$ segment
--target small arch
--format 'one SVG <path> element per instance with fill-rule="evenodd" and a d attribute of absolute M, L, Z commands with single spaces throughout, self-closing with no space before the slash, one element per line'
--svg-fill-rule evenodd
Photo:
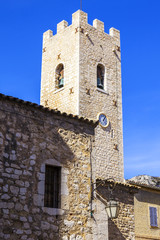
<path fill-rule="evenodd" d="M 102 64 L 98 64 L 97 67 L 97 87 L 101 89 L 104 89 L 104 80 L 105 72 L 105 68 Z"/>
<path fill-rule="evenodd" d="M 55 76 L 56 74 L 55 79 L 55 88 L 58 89 L 62 88 L 64 85 L 64 65 L 61 63 L 56 67 Z"/>

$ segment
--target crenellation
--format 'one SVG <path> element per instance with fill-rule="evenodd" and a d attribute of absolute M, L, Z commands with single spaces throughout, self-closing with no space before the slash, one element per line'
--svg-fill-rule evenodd
<path fill-rule="evenodd" d="M 112 27 L 112 28 L 109 29 L 109 35 L 114 38 L 115 42 L 115 43 L 119 48 L 120 44 L 120 31 Z"/>
<path fill-rule="evenodd" d="M 105 32 L 104 31 L 104 22 L 101 21 L 97 19 L 96 18 L 93 22 L 93 27 L 94 27 L 99 31 Z"/>
<path fill-rule="evenodd" d="M 47 30 L 47 31 L 43 33 L 43 44 L 49 39 L 53 36 L 53 31 L 51 30 Z"/>
<path fill-rule="evenodd" d="M 77 27 L 83 26 L 88 23 L 88 14 L 80 10 L 76 11 L 76 12 L 72 14 L 72 26 L 73 24 L 76 28 Z"/>
<path fill-rule="evenodd" d="M 67 26 L 68 28 L 68 22 L 64 20 L 62 21 L 61 22 L 57 24 L 57 34 L 60 34 Z"/>

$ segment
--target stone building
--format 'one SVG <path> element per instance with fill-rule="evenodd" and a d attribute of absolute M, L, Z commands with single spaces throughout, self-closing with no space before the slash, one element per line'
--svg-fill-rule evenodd
<path fill-rule="evenodd" d="M 62 114 L 58 111 L 50 110 L 41 106 L 27 102 L 11 97 L 0 95 L 0 160 L 0 206 L 1 212 L 0 225 L 0 239 L 51 239 L 55 240 L 60 239 L 68 239 L 67 236 L 76 236 L 76 239 L 87 239 L 91 232 L 90 220 L 91 186 L 91 166 L 94 135 L 94 128 L 97 123 L 83 118 L 75 117 L 72 115 Z M 46 171 L 50 171 L 49 175 L 52 181 L 59 187 L 53 190 L 53 196 L 49 189 L 46 188 L 46 184 L 50 185 L 52 182 L 47 183 L 47 176 Z M 53 178 L 54 172 L 61 175 Z M 54 198 L 57 194 L 57 199 Z M 56 186 L 51 187 L 56 188 Z"/>
<path fill-rule="evenodd" d="M 94 159 L 95 149 L 95 129 L 97 125 L 97 121 L 95 121 L 54 110 L 51 110 L 35 104 L 11 97 L 0 94 L 0 198 L 0 239 L 12 239 L 33 240 L 37 239 L 68 240 L 111 240 L 115 239 L 122 240 L 126 239 L 129 240 L 134 239 L 134 216 L 133 212 L 134 208 L 133 203 L 136 188 L 128 184 L 117 182 L 113 197 L 120 202 L 120 209 L 118 218 L 114 220 L 109 220 L 105 210 L 106 204 L 98 198 L 96 192 L 94 192 L 96 185 L 93 180 L 93 176 L 92 163 Z M 104 199 L 109 200 L 109 195 L 107 191 L 107 180 L 105 186 L 99 186 L 98 191 Z M 48 186 L 53 186 L 53 192 Z"/>
<path fill-rule="evenodd" d="M 120 45 L 120 32 L 112 27 L 109 34 L 104 32 L 104 23 L 96 19 L 91 27 L 87 21 L 87 14 L 79 10 L 72 17 L 72 23 L 69 27 L 67 22 L 63 21 L 57 25 L 57 32 L 55 36 L 50 29 L 43 36 L 43 46 L 41 92 L 41 106 L 12 97 L 0 95 L 0 227 L 0 239 L 12 239 L 33 240 L 37 239 L 68 240 L 134 240 L 134 209 L 133 200 L 137 187 L 124 183 L 123 172 L 123 150 L 122 117 L 121 74 Z M 117 219 L 108 221 L 105 202 L 109 200 L 108 186 L 110 177 L 116 182 L 116 188 L 112 196 L 120 203 L 119 215 Z M 97 179 L 103 182 L 97 186 Z"/>

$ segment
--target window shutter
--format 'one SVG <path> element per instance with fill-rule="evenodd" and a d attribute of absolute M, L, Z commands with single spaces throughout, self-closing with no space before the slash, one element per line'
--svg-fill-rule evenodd
<path fill-rule="evenodd" d="M 158 226 L 157 221 L 157 208 L 153 207 L 148 208 L 150 209 L 150 225 L 154 227 L 157 227 Z"/>
<path fill-rule="evenodd" d="M 158 226 L 157 221 L 157 208 L 154 208 L 154 214 L 153 212 L 154 216 L 154 226 L 158 227 L 156 226 Z"/>

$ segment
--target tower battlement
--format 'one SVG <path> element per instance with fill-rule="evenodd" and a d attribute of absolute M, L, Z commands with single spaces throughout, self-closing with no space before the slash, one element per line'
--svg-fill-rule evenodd
<path fill-rule="evenodd" d="M 102 32 L 106 34 L 108 34 L 104 32 L 104 22 L 100 21 L 101 20 L 95 19 L 93 21 L 93 25 L 88 24 L 88 14 L 80 10 L 79 10 L 72 14 L 72 24 L 69 26 L 67 21 L 64 20 L 57 24 L 57 33 L 58 35 L 64 33 L 62 32 L 71 26 L 75 27 L 75 34 L 78 29 L 76 28 L 81 28 L 84 34 L 88 34 L 85 30 L 85 26 L 88 25 L 91 27 L 92 27 L 98 31 Z M 118 40 L 120 40 L 120 34 L 119 30 L 116 29 L 112 27 L 112 28 L 109 29 L 109 35 L 114 38 Z M 53 37 L 53 31 L 49 30 L 43 34 L 43 41 L 45 41 L 48 39 Z M 120 41 L 119 42 L 120 44 Z"/>

